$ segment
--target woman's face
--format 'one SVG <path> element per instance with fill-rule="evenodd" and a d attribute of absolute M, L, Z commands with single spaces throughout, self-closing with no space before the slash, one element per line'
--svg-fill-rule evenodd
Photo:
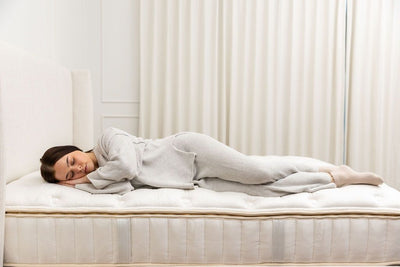
<path fill-rule="evenodd" d="M 78 150 L 72 152 L 65 155 L 56 162 L 54 166 L 55 174 L 55 178 L 60 181 L 79 179 L 80 178 L 95 170 L 95 165 L 93 161 L 89 156 L 88 153 L 83 152 Z"/>

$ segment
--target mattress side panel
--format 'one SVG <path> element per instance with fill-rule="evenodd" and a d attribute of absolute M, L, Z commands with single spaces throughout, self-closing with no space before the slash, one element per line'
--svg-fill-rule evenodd
<path fill-rule="evenodd" d="M 71 216 L 65 215 L 25 216 L 9 214 L 6 217 L 5 242 L 5 264 L 46 264 L 69 263 L 81 264 L 86 263 L 119 264 L 129 263 L 210 264 L 251 264 L 274 263 L 389 263 L 400 262 L 400 241 L 397 237 L 400 229 L 400 217 L 359 217 L 289 216 L 258 218 L 238 218 L 223 216 L 193 216 L 151 215 L 107 217 L 95 216 Z"/>

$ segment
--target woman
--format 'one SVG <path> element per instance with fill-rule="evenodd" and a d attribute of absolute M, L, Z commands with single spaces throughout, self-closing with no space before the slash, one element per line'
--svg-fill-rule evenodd
<path fill-rule="evenodd" d="M 41 159 L 41 174 L 46 181 L 76 188 L 92 193 L 117 193 L 122 194 L 141 187 L 192 189 L 196 186 L 217 191 L 228 191 L 243 192 L 251 195 L 264 196 L 281 196 L 292 193 L 310 192 L 352 184 L 364 184 L 379 185 L 384 181 L 376 174 L 367 172 L 361 173 L 353 170 L 347 166 L 337 166 L 309 158 L 297 157 L 281 157 L 273 156 L 263 157 L 247 156 L 231 148 L 204 134 L 186 132 L 155 140 L 138 138 L 116 128 L 108 128 L 99 139 L 93 150 L 85 152 L 74 146 L 63 146 L 50 148 L 46 151 Z"/>

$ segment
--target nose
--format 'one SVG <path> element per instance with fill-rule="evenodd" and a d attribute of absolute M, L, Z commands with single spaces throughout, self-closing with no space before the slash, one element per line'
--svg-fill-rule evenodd
<path fill-rule="evenodd" d="M 83 166 L 81 165 L 77 165 L 75 166 L 74 167 L 74 172 L 79 173 L 83 171 Z"/>

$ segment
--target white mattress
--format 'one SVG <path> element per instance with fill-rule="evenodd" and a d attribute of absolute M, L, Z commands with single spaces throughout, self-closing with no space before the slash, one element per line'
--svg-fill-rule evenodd
<path fill-rule="evenodd" d="M 400 263 L 400 192 L 384 184 L 378 187 L 363 185 L 349 186 L 337 189 L 322 190 L 314 193 L 304 193 L 272 198 L 256 197 L 234 192 L 215 192 L 199 188 L 192 190 L 166 189 L 139 189 L 123 195 L 94 195 L 74 189 L 44 182 L 37 171 L 7 185 L 6 208 L 5 265 L 73 263 L 133 263 L 228 264 L 292 263 L 362 263 L 375 264 Z"/>

